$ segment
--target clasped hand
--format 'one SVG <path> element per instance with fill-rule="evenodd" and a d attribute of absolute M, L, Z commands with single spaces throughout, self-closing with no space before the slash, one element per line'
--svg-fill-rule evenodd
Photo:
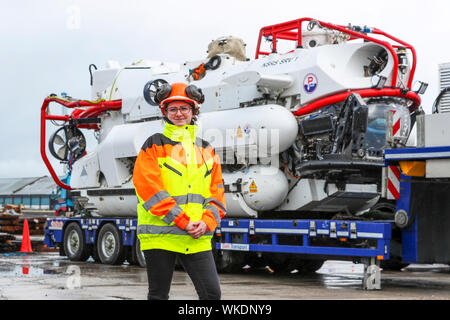
<path fill-rule="evenodd" d="M 185 229 L 188 233 L 190 235 L 195 239 L 197 239 L 203 235 L 206 231 L 207 227 L 206 223 L 203 221 L 202 220 L 195 222 L 189 221 L 189 222 Z"/>

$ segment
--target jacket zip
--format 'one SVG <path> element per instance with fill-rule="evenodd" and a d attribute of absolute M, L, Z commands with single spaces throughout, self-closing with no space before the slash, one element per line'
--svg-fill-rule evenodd
<path fill-rule="evenodd" d="M 171 166 L 166 163 L 162 164 L 167 168 L 169 169 L 180 176 L 182 176 L 182 173 L 177 170 Z"/>

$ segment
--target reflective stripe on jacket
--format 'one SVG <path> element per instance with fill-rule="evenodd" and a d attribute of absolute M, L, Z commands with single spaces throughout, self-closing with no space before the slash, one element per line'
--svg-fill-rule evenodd
<path fill-rule="evenodd" d="M 202 251 L 211 250 L 211 238 L 214 231 L 226 211 L 222 174 L 219 157 L 215 154 L 213 148 L 205 141 L 196 137 L 198 126 L 190 125 L 179 127 L 166 122 L 163 134 L 159 133 L 152 135 L 143 145 L 136 160 L 133 175 L 133 182 L 139 202 L 137 206 L 138 220 L 138 226 L 137 233 L 140 240 L 141 250 L 154 249 L 163 249 L 183 253 L 194 253 Z M 198 239 L 194 239 L 184 230 L 190 221 L 195 222 L 203 219 L 207 226 L 207 232 Z"/>

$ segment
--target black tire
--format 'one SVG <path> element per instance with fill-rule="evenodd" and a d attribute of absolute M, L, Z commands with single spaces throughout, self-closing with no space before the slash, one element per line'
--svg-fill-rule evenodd
<path fill-rule="evenodd" d="M 85 261 L 89 258 L 89 254 L 88 247 L 85 240 L 84 233 L 78 223 L 72 222 L 67 227 L 64 233 L 64 242 L 63 244 L 64 248 L 64 252 L 71 261 Z"/>
<path fill-rule="evenodd" d="M 124 246 L 123 246 L 121 234 L 114 224 L 108 223 L 101 228 L 98 236 L 97 245 L 97 253 L 100 260 L 103 264 L 107 264 L 114 265 L 122 264 L 125 259 L 126 255 L 126 250 Z"/>
<path fill-rule="evenodd" d="M 127 259 L 130 264 L 139 266 L 145 268 L 146 266 L 146 261 L 143 253 L 140 248 L 140 243 L 139 238 L 136 237 L 135 240 L 134 244 L 129 254 L 129 258 Z"/>

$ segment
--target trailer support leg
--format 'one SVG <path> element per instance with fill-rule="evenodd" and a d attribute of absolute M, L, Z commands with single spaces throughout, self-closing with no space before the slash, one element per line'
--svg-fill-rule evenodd
<path fill-rule="evenodd" d="M 380 290 L 381 288 L 381 276 L 380 261 L 375 258 L 375 257 L 371 257 L 367 259 L 364 259 L 364 266 L 363 289 L 365 290 Z"/>

